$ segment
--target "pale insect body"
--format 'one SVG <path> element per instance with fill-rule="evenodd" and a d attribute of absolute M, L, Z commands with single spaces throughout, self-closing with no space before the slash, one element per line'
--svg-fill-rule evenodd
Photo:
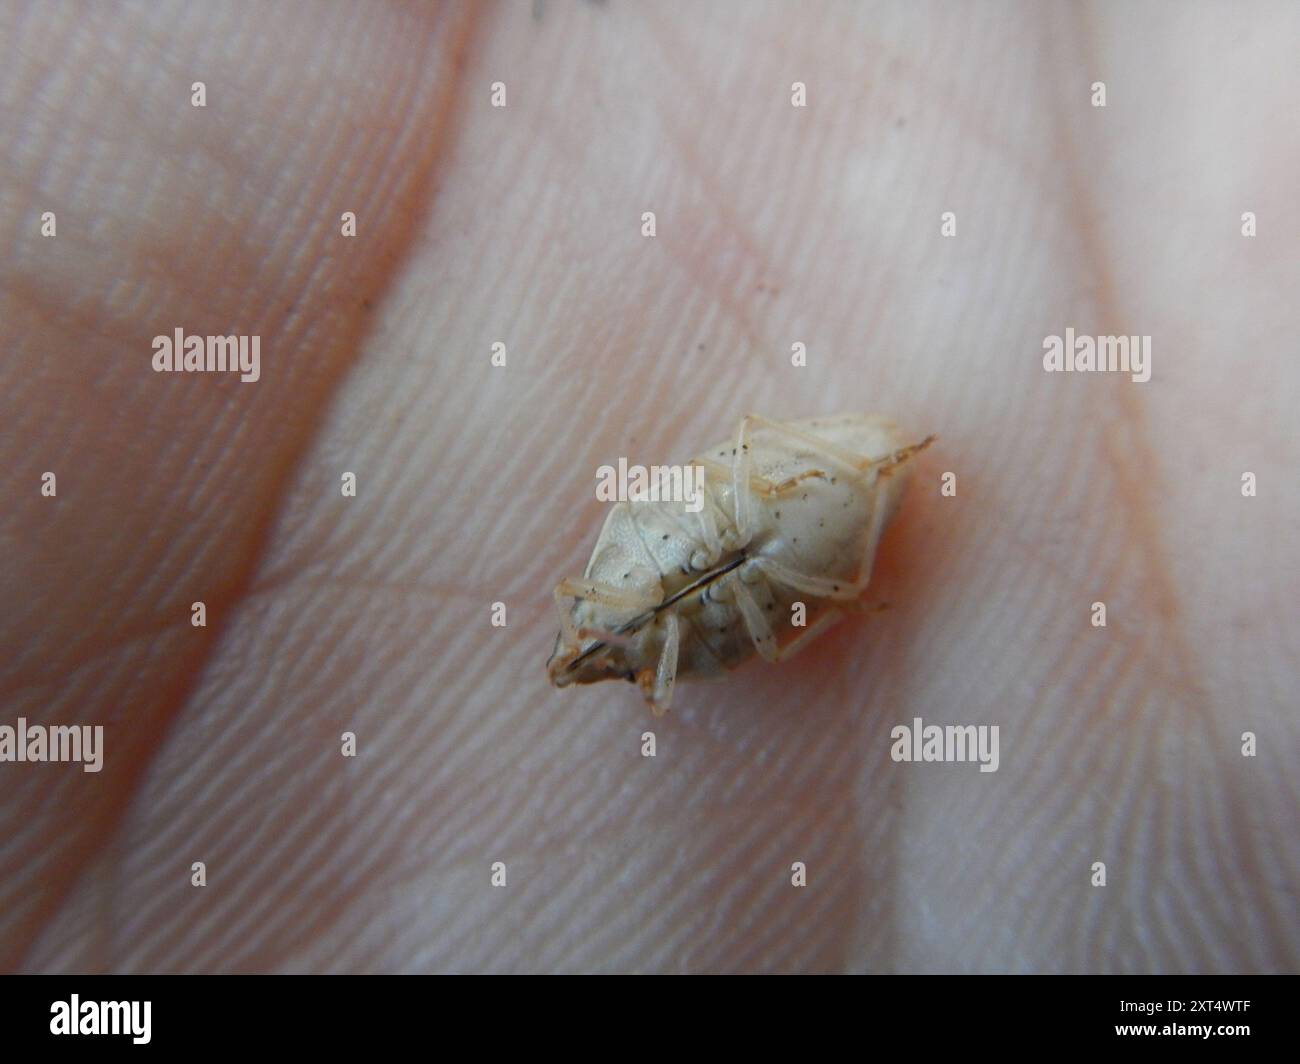
<path fill-rule="evenodd" d="M 849 414 L 778 423 L 752 414 L 741 419 L 735 440 L 709 448 L 689 463 L 703 470 L 702 507 L 694 514 L 684 501 L 623 501 L 613 504 L 582 579 L 561 581 L 554 592 L 562 627 L 547 668 L 556 686 L 618 678 L 637 682 L 656 715 L 669 709 L 676 677 L 716 677 L 758 653 L 771 662 L 788 658 L 855 605 L 867 587 L 879 538 L 898 508 L 913 459 L 934 437 L 907 446 L 892 422 L 878 416 Z M 795 603 L 804 603 L 804 627 L 793 624 Z"/>

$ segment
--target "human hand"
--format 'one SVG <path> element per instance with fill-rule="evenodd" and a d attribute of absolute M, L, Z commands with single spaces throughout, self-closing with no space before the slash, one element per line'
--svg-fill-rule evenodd
<path fill-rule="evenodd" d="M 1237 971 L 1296 968 L 1297 796 L 1285 780 L 1295 760 L 1295 561 L 1296 247 L 1294 9 L 1259 7 L 1248 21 L 1215 9 L 954 8 L 624 4 L 420 8 L 274 6 L 253 22 L 240 4 L 4 13 L 7 273 L 0 451 L 6 471 L 3 717 L 106 725 L 105 768 L 1 764 L 0 964 L 31 970 Z M 654 721 L 627 684 L 552 691 L 542 668 L 556 630 L 549 589 L 584 566 L 602 516 L 590 485 L 605 461 L 683 461 L 752 410 L 783 418 L 860 409 L 892 415 L 919 437 L 934 431 L 869 592 L 892 609 L 841 625 L 788 665 L 749 664 L 721 685 L 681 685 L 670 717 Z M 150 338 L 177 328 L 262 335 L 259 382 L 151 372 Z M 914 719 L 1000 725 L 1000 769 L 893 763 L 890 729 Z M 1153 379 L 1042 372 L 1042 340 L 1065 331 L 1153 336 Z M 58 498 L 38 495 L 41 472 L 58 470 Z M 41 211 L 58 213 L 57 239 L 38 237 Z M 207 108 L 189 106 L 192 81 L 207 82 Z M 1107 82 L 1108 107 L 1090 106 L 1091 82 Z M 1241 732 L 1258 735 L 1259 756 L 1241 757 Z M 489 625 L 492 602 L 507 603 L 508 627 Z M 1261 219 L 1257 238 L 1239 234 L 1245 210 Z M 808 84 L 808 107 L 791 107 L 793 81 Z M 807 864 L 808 887 L 790 887 L 793 861 Z"/>

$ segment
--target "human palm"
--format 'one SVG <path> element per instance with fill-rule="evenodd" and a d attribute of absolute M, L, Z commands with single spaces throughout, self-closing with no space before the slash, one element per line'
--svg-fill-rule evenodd
<path fill-rule="evenodd" d="M 1056 8 L 566 4 L 340 9 L 324 20 L 287 3 L 227 22 L 219 4 L 68 9 L 38 26 L 11 6 L 4 19 L 7 262 L 1 431 L 5 484 L 4 717 L 106 725 L 105 770 L 1 765 L 0 964 L 31 970 L 1277 970 L 1297 967 L 1295 751 L 1296 443 L 1294 127 L 1296 10 L 1262 7 L 1245 23 L 1209 6 L 1068 15 Z M 546 685 L 555 581 L 581 571 L 602 517 L 591 483 L 605 461 L 680 462 L 754 411 L 784 419 L 851 410 L 888 413 L 919 436 L 938 432 L 882 549 L 870 594 L 892 608 L 841 625 L 787 665 L 750 664 L 719 685 L 681 685 L 671 715 L 654 721 L 626 683 L 556 691 Z M 149 372 L 149 338 L 178 327 L 262 335 L 259 383 Z M 890 729 L 914 721 L 1000 725 L 1000 769 L 892 762 Z M 1042 372 L 1042 342 L 1065 331 L 1152 336 L 1153 378 Z M 57 239 L 35 235 L 42 210 L 58 213 Z M 43 470 L 59 472 L 57 500 L 36 490 Z M 190 82 L 203 79 L 209 106 L 190 107 Z"/>

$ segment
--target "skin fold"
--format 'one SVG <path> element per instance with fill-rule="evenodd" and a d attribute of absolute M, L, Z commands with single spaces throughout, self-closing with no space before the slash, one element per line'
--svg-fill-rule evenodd
<path fill-rule="evenodd" d="M 0 764 L 0 969 L 26 971 L 1285 971 L 1300 959 L 1297 668 L 1297 204 L 1300 9 L 1292 5 L 546 4 L 24 4 L 0 3 L 0 271 L 0 719 L 104 725 L 105 768 Z M 907 501 L 883 542 L 870 595 L 891 609 L 845 621 L 789 664 L 751 664 L 722 684 L 679 686 L 671 714 L 655 722 L 626 683 L 552 690 L 543 669 L 555 632 L 551 587 L 583 567 L 604 512 L 591 487 L 601 463 L 673 461 L 753 409 L 779 419 L 875 410 L 938 442 L 918 458 Z M 176 329 L 262 336 L 259 382 L 152 373 L 150 338 Z M 890 761 L 890 728 L 914 720 L 1001 727 L 1000 769 Z M 1153 379 L 1043 372 L 1043 339 L 1065 332 L 1152 336 Z M 57 212 L 58 238 L 38 235 L 45 210 Z M 1107 107 L 1089 106 L 1092 82 L 1107 82 Z M 208 107 L 190 107 L 193 81 L 206 81 Z M 38 494 L 47 470 L 58 472 L 57 499 Z"/>

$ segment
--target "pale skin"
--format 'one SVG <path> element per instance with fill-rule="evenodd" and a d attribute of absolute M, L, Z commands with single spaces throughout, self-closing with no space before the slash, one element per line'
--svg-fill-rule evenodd
<path fill-rule="evenodd" d="M 105 725 L 105 766 L 96 776 L 67 765 L 0 765 L 0 967 L 27 970 L 1277 971 L 1300 965 L 1297 923 L 1297 463 L 1295 122 L 1300 96 L 1295 5 L 1106 7 L 629 4 L 462 7 L 274 6 L 228 18 L 221 3 L 7 7 L 0 15 L 5 282 L 0 288 L 0 468 L 3 472 L 0 718 Z M 552 587 L 583 566 L 601 516 L 591 476 L 611 454 L 662 460 L 751 410 L 789 418 L 850 409 L 884 412 L 941 440 L 921 456 L 906 506 L 881 543 L 872 590 L 891 610 L 842 622 L 789 663 L 752 663 L 724 684 L 677 688 L 672 714 L 656 722 L 625 684 L 553 691 L 541 667 L 555 633 Z M 152 374 L 150 338 L 177 328 L 263 336 L 258 384 Z M 890 729 L 915 719 L 1001 726 L 1000 771 L 890 761 Z M 1042 341 L 1065 331 L 1153 336 L 1153 379 L 1044 373 Z M 57 238 L 39 237 L 41 212 L 58 214 Z M 1107 108 L 1089 104 L 1093 81 L 1108 82 Z M 808 107 L 790 106 L 793 81 L 807 83 Z"/>

